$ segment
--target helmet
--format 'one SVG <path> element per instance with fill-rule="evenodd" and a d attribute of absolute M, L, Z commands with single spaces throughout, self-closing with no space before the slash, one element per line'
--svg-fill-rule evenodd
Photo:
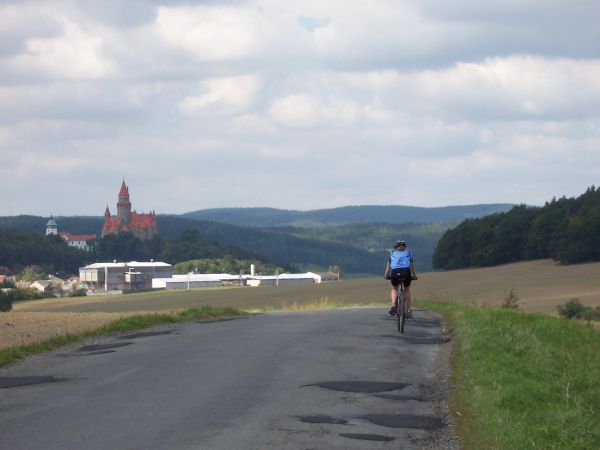
<path fill-rule="evenodd" d="M 394 248 L 397 248 L 401 246 L 406 246 L 406 241 L 402 240 L 399 240 L 395 243 Z"/>

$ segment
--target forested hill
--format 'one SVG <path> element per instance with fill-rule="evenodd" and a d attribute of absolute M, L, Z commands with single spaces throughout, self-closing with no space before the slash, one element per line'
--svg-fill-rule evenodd
<path fill-rule="evenodd" d="M 582 195 L 576 198 L 566 198 L 554 199 L 541 207 L 516 206 L 509 211 L 477 219 L 466 220 L 455 228 L 447 231 L 439 241 L 433 256 L 433 266 L 438 269 L 454 269 L 477 266 L 489 266 L 518 261 L 548 258 L 567 264 L 600 260 L 600 190 L 592 186 Z"/>
<path fill-rule="evenodd" d="M 293 265 L 301 269 L 326 269 L 331 265 L 338 265 L 347 273 L 380 273 L 385 263 L 385 252 L 379 251 L 373 252 L 350 244 L 309 238 L 280 231 L 241 227 L 227 224 L 187 219 L 177 216 L 158 215 L 158 226 L 161 239 L 179 239 L 187 230 L 196 230 L 203 239 L 229 247 L 235 247 L 256 257 L 263 256 L 271 262 L 288 267 Z M 96 234 L 100 237 L 103 218 L 79 218 L 57 217 L 59 231 L 66 230 L 75 233 Z M 40 235 L 44 233 L 46 223 L 48 219 L 34 216 L 14 216 L 12 217 L 0 217 L 0 228 L 34 231 Z M 194 258 L 208 257 L 198 253 Z M 149 255 L 139 254 L 141 260 Z M 232 256 L 238 255 L 229 251 Z M 161 256 L 151 255 L 157 258 Z"/>
<path fill-rule="evenodd" d="M 395 224 L 418 223 L 456 222 L 464 219 L 482 217 L 486 215 L 509 210 L 513 204 L 482 204 L 475 205 L 436 207 L 390 206 L 348 206 L 336 208 L 305 211 L 286 210 L 270 208 L 228 208 L 200 210 L 183 214 L 182 217 L 252 227 L 283 227 L 287 226 L 302 227 L 314 227 L 338 225 L 353 223 L 384 223 Z"/>

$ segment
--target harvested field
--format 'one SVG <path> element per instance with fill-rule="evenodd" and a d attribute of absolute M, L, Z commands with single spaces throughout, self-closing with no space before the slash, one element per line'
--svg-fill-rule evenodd
<path fill-rule="evenodd" d="M 134 314 L 135 313 L 86 313 L 64 312 L 23 312 L 13 311 L 0 315 L 0 348 L 16 345 L 22 345 L 44 340 L 57 336 L 79 333 L 97 328 L 112 321 Z"/>
<path fill-rule="evenodd" d="M 584 304 L 594 306 L 600 305 L 600 263 L 595 263 L 561 266 L 550 260 L 539 260 L 492 267 L 424 274 L 415 285 L 416 298 L 427 298 L 453 301 L 457 303 L 496 306 L 501 305 L 512 288 L 518 299 L 518 304 L 524 312 L 530 312 L 556 314 L 556 306 L 576 297 Z"/>
<path fill-rule="evenodd" d="M 80 312 L 118 312 L 141 311 L 159 311 L 171 309 L 183 309 L 199 307 L 206 305 L 222 307 L 227 306 L 247 310 L 291 307 L 297 305 L 328 303 L 339 303 L 346 304 L 387 302 L 389 295 L 388 283 L 383 278 L 373 279 L 347 280 L 340 282 L 317 284 L 257 287 L 243 287 L 153 292 L 135 294 L 94 297 L 84 297 L 73 299 L 56 299 L 33 301 L 15 304 L 14 308 L 18 311 L 40 311 L 55 312 L 59 311 Z"/>
<path fill-rule="evenodd" d="M 273 287 L 200 289 L 188 291 L 166 291 L 113 296 L 41 300 L 15 304 L 13 312 L 0 314 L 0 347 L 16 343 L 26 343 L 68 332 L 77 332 L 94 328 L 129 314 L 153 311 L 179 310 L 204 306 L 228 306 L 246 310 L 286 308 L 305 305 L 378 303 L 386 305 L 389 301 L 389 283 L 381 278 L 370 278 L 321 284 Z M 542 260 L 505 265 L 496 267 L 421 274 L 413 286 L 413 292 L 416 298 L 429 298 L 483 306 L 501 305 L 512 288 L 518 299 L 518 303 L 523 311 L 556 314 L 556 306 L 577 296 L 583 304 L 600 306 L 600 263 L 560 266 L 549 260 Z"/>

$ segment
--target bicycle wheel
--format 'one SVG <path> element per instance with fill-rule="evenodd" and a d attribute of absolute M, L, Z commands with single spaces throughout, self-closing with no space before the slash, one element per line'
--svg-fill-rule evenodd
<path fill-rule="evenodd" d="M 396 314 L 397 312 L 398 331 L 404 334 L 405 317 L 406 319 L 405 308 L 405 303 L 404 294 L 403 290 L 399 289 L 398 292 L 397 305 L 397 309 Z"/>

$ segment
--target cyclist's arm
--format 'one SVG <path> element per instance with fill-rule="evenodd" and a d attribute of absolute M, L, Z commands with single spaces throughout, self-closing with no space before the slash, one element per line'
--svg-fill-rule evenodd
<path fill-rule="evenodd" d="M 413 262 L 411 262 L 410 266 L 411 274 L 412 278 L 416 279 L 417 278 L 415 266 Z"/>
<path fill-rule="evenodd" d="M 384 278 L 387 278 L 389 276 L 390 272 L 390 262 L 388 261 L 386 265 L 386 268 L 384 274 Z"/>

